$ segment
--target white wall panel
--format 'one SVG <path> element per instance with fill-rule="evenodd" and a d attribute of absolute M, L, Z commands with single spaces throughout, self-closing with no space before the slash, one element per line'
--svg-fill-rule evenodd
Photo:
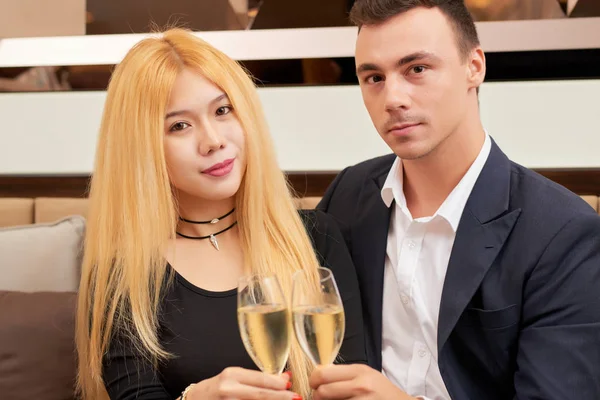
<path fill-rule="evenodd" d="M 528 167 L 563 168 L 600 167 L 600 80 L 579 81 L 487 83 L 482 88 L 480 95 L 484 125 L 509 156 Z M 321 87 L 260 88 L 260 93 L 278 152 L 281 167 L 286 170 L 333 171 L 371 157 L 387 153 L 388 149 L 376 133 L 364 108 L 358 86 L 327 86 Z M 105 92 L 64 92 L 47 93 L 0 94 L 0 174 L 75 174 L 88 173 L 92 170 L 98 128 L 105 96 Z"/>

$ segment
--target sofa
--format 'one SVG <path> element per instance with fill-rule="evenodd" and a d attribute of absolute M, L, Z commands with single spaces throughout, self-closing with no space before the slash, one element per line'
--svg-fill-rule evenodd
<path fill-rule="evenodd" d="M 47 400 L 74 400 L 74 384 L 76 365 L 74 338 L 75 307 L 87 210 L 87 199 L 66 198 L 0 198 L 0 400 L 42 399 Z M 313 208 L 319 200 L 318 196 L 297 199 L 298 208 Z M 595 210 L 599 210 L 599 196 L 582 196 Z"/>
<path fill-rule="evenodd" d="M 0 198 L 0 400 L 69 400 L 74 399 L 74 388 L 76 365 L 74 338 L 74 327 L 76 300 L 88 203 L 87 199 L 69 198 Z M 297 199 L 298 208 L 314 208 L 319 197 Z"/>

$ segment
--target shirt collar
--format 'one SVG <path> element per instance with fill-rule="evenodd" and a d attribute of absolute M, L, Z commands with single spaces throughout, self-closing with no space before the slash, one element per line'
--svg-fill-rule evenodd
<path fill-rule="evenodd" d="M 389 172 L 382 189 L 381 190 L 381 195 L 384 202 L 389 209 L 395 199 L 400 204 L 406 205 L 406 201 L 403 192 L 403 182 L 402 163 L 400 158 L 396 157 Z"/>
<path fill-rule="evenodd" d="M 431 218 L 439 216 L 447 220 L 455 233 L 457 229 L 464 208 L 472 190 L 488 158 L 491 148 L 491 138 L 486 131 L 483 145 L 477 157 L 463 177 Z M 403 183 L 402 160 L 397 156 L 381 190 L 381 196 L 384 203 L 389 208 L 395 200 L 402 210 L 407 208 L 406 201 L 403 191 Z M 407 209 L 405 212 L 409 213 Z"/>

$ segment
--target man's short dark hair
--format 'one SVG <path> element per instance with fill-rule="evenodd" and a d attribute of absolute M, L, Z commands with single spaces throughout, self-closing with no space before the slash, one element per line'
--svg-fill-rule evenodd
<path fill-rule="evenodd" d="M 465 59 L 473 49 L 480 44 L 474 21 L 463 0 L 356 0 L 350 12 L 350 20 L 360 28 L 364 25 L 375 25 L 380 24 L 395 16 L 409 11 L 413 9 L 421 7 L 430 9 L 437 8 L 445 15 L 450 22 L 455 32 L 459 53 Z"/>

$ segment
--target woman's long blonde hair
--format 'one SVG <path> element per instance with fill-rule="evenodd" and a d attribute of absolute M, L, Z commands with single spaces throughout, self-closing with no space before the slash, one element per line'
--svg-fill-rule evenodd
<path fill-rule="evenodd" d="M 284 175 L 279 167 L 255 86 L 241 66 L 218 50 L 183 29 L 172 29 L 160 35 L 142 40 L 133 47 L 114 71 L 108 89 L 97 149 L 95 167 L 90 190 L 90 205 L 78 305 L 76 338 L 79 364 L 78 387 L 84 399 L 98 399 L 107 397 L 102 377 L 102 359 L 116 330 L 123 332 L 147 359 L 155 364 L 169 357 L 157 339 L 158 313 L 166 271 L 165 253 L 170 239 L 174 238 L 178 213 L 169 178 L 163 146 L 165 112 L 176 77 L 185 67 L 195 71 L 219 86 L 229 97 L 246 135 L 246 171 L 236 198 L 236 206 L 240 237 L 247 264 L 253 272 L 278 275 L 286 293 L 291 293 L 292 274 L 301 268 L 316 273 L 318 262 L 303 224 L 298 214 Z M 288 361 L 293 374 L 293 389 L 306 399 L 311 397 L 308 382 L 311 364 L 294 340 Z"/>

